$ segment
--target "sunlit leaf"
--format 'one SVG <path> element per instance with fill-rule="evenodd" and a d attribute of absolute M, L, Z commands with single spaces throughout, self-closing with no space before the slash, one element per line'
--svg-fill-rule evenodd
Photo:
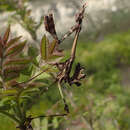
<path fill-rule="evenodd" d="M 11 90 L 2 91 L 2 93 L 0 93 L 0 95 L 4 95 L 2 96 L 6 95 L 5 96 L 9 95 L 13 95 L 17 93 L 17 90 L 15 89 L 9 89 Z"/>
<path fill-rule="evenodd" d="M 48 54 L 47 49 L 47 45 L 49 42 L 46 36 L 44 35 L 41 41 L 41 56 L 43 60 L 46 60 L 47 58 L 47 52 Z"/>

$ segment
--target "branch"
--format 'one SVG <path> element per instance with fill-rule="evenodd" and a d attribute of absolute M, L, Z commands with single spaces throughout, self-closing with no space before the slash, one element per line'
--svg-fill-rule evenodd
<path fill-rule="evenodd" d="M 72 48 L 71 53 L 71 58 L 74 60 L 76 52 L 77 43 L 79 35 L 81 29 L 80 25 L 79 28 L 76 32 L 75 37 L 74 39 Z"/>
<path fill-rule="evenodd" d="M 69 112 L 69 108 L 67 102 L 66 104 L 66 99 L 64 97 L 61 86 L 61 82 L 59 80 L 58 85 L 59 91 L 62 99 L 64 103 L 64 109 L 68 114 Z"/>

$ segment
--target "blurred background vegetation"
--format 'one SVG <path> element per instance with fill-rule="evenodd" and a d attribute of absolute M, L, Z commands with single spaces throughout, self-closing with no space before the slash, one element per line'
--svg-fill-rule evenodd
<path fill-rule="evenodd" d="M 71 109 L 71 114 L 64 118 L 54 117 L 56 118 L 49 118 L 37 119 L 33 121 L 33 125 L 36 130 L 105 130 L 130 130 L 130 60 L 130 7 L 129 0 L 88 0 L 88 5 L 85 16 L 84 20 L 83 29 L 78 45 L 77 58 L 76 62 L 81 62 L 86 69 L 87 77 L 83 82 L 82 86 L 78 87 L 72 87 L 64 86 L 68 88 L 64 90 L 68 102 Z M 56 23 L 57 30 L 60 36 L 65 33 L 73 24 L 74 20 L 74 15 L 80 7 L 83 2 L 84 1 L 66 0 L 57 1 L 49 0 L 0 0 L 0 30 L 5 29 L 10 22 L 14 35 L 23 35 L 23 38 L 28 39 L 28 46 L 32 45 L 37 48 L 42 35 L 46 33 L 44 29 L 43 22 L 43 16 L 50 12 L 54 12 Z M 60 97 L 57 90 L 56 86 L 45 94 L 37 101 L 36 105 L 32 107 L 28 114 L 37 115 L 45 113 L 50 113 L 62 111 Z M 0 114 L 0 130 L 15 130 L 17 126 L 13 122 L 4 116 Z M 66 55 L 68 55 L 69 48 L 71 47 L 71 37 L 61 47 L 67 48 Z M 0 31 L 0 34 L 4 32 Z"/>

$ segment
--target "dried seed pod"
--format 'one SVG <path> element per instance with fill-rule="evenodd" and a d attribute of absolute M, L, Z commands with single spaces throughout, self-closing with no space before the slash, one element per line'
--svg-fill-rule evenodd
<path fill-rule="evenodd" d="M 84 74 L 84 68 L 82 67 L 81 66 L 79 62 L 76 66 L 75 71 L 73 75 L 70 79 L 69 83 L 70 85 L 75 84 L 78 86 L 80 86 L 81 85 L 80 80 L 85 78 L 86 76 L 86 74 Z"/>
<path fill-rule="evenodd" d="M 51 34 L 53 38 L 58 40 L 57 33 L 56 35 L 55 25 L 53 17 L 53 14 L 49 14 L 48 16 L 44 16 L 44 23 L 46 31 L 47 31 Z"/>

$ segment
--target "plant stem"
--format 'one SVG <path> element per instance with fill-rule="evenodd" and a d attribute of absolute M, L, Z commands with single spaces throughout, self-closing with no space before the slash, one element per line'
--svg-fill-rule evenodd
<path fill-rule="evenodd" d="M 22 110 L 20 106 L 20 96 L 22 92 L 22 91 L 23 90 L 19 91 L 16 97 L 16 101 L 17 105 L 18 115 L 22 123 L 23 121 L 24 123 L 25 118 L 26 120 L 26 115 Z"/>
<path fill-rule="evenodd" d="M 18 85 L 25 84 L 33 80 L 42 74 L 50 69 L 51 68 L 48 68 L 44 70 L 38 74 L 26 81 L 24 81 L 20 83 L 15 84 L 15 86 Z"/>
<path fill-rule="evenodd" d="M 58 85 L 59 91 L 62 99 L 64 103 L 64 109 L 68 114 L 69 112 L 69 108 L 67 102 L 66 104 L 66 99 L 65 99 L 61 88 L 61 84 L 59 80 Z"/>
<path fill-rule="evenodd" d="M 33 119 L 46 117 L 60 117 L 68 115 L 65 113 L 64 114 L 60 114 L 48 115 L 43 115 L 31 118 Z"/>
<path fill-rule="evenodd" d="M 64 96 L 62 91 L 60 82 L 58 82 L 58 88 L 62 99 L 64 100 Z"/>
<path fill-rule="evenodd" d="M 76 32 L 73 44 L 71 52 L 71 56 L 72 60 L 74 60 L 76 52 L 77 43 L 80 31 L 81 30 L 80 27 L 79 28 Z"/>

